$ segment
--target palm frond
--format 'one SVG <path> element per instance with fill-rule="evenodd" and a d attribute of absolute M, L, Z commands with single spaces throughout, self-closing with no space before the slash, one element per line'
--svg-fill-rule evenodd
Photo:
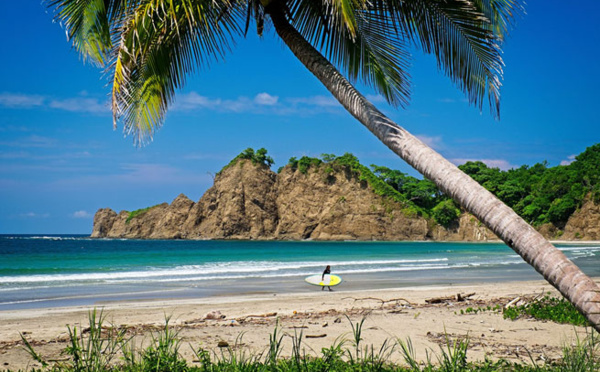
<path fill-rule="evenodd" d="M 514 0 L 474 0 L 475 5 L 485 16 L 491 23 L 491 30 L 502 40 L 506 37 L 515 17 L 523 15 L 525 12 L 524 6 L 518 1 Z"/>
<path fill-rule="evenodd" d="M 500 90 L 504 64 L 501 55 L 500 44 L 507 31 L 511 18 L 522 9 L 517 1 L 507 0 L 448 0 L 444 1 L 434 0 L 383 0 L 377 2 L 388 11 L 414 43 L 422 48 L 424 52 L 433 54 L 437 58 L 438 65 L 467 96 L 470 102 L 481 109 L 486 92 L 493 116 L 499 117 L 500 101 Z"/>
<path fill-rule="evenodd" d="M 111 48 L 111 43 L 108 10 L 104 0 L 52 0 L 47 2 L 50 8 L 54 8 L 55 12 L 55 19 L 65 26 L 68 39 L 72 41 L 74 47 L 83 57 L 84 61 L 90 60 L 94 63 L 100 65 L 104 65 Z"/>
<path fill-rule="evenodd" d="M 196 70 L 198 66 L 206 67 L 213 61 L 222 58 L 234 41 L 231 37 L 240 33 L 236 22 L 240 15 L 236 7 L 225 9 L 226 3 L 207 0 L 184 0 L 175 5 L 171 2 L 145 1 L 128 14 L 122 27 L 118 34 L 120 38 L 113 51 L 114 60 L 111 66 L 112 76 L 112 102 L 114 122 L 122 119 L 125 133 L 133 136 L 136 144 L 143 144 L 151 140 L 154 132 L 162 125 L 167 109 L 174 99 L 175 91 L 184 85 L 187 77 Z"/>
<path fill-rule="evenodd" d="M 408 102 L 410 91 L 410 78 L 407 72 L 409 64 L 410 56 L 403 39 L 391 20 L 371 7 L 369 2 L 347 2 L 343 11 L 352 15 L 342 16 L 339 8 L 327 1 L 298 1 L 290 12 L 292 25 L 312 44 L 318 49 L 335 65 L 343 71 L 352 82 L 360 81 L 374 88 L 391 104 L 405 106 Z"/>

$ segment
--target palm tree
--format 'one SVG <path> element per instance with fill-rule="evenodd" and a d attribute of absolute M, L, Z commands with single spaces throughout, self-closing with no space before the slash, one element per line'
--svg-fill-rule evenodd
<path fill-rule="evenodd" d="M 114 126 L 121 120 L 125 132 L 132 135 L 138 145 L 147 142 L 161 125 L 176 90 L 182 87 L 188 74 L 222 57 L 237 38 L 246 34 L 252 23 L 261 36 L 265 28 L 273 29 L 294 54 L 349 112 L 388 147 L 475 216 L 540 273 L 586 316 L 596 330 L 600 331 L 600 287 L 512 210 L 452 164 L 387 117 L 354 88 L 353 82 L 360 81 L 374 88 L 392 105 L 404 106 L 409 98 L 408 48 L 415 46 L 435 56 L 439 66 L 480 110 L 487 96 L 493 116 L 499 117 L 499 91 L 503 65 L 500 46 L 514 16 L 523 9 L 519 0 L 48 0 L 76 48 L 87 60 L 105 67 L 112 84 L 112 108 Z"/>

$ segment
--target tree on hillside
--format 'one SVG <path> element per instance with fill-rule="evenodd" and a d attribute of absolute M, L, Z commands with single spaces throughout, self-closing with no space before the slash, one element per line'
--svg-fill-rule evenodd
<path fill-rule="evenodd" d="M 354 88 L 351 82 L 360 81 L 374 88 L 392 105 L 401 106 L 407 102 L 410 91 L 408 72 L 409 46 L 416 46 L 435 57 L 439 66 L 480 110 L 487 96 L 493 115 L 499 116 L 500 84 L 503 65 L 500 46 L 514 13 L 521 11 L 521 2 L 516 0 L 189 0 L 48 0 L 77 50 L 88 60 L 107 67 L 111 81 L 114 125 L 122 121 L 125 132 L 132 135 L 138 143 L 146 142 L 160 126 L 177 89 L 183 87 L 187 75 L 199 67 L 205 67 L 228 51 L 233 41 L 247 32 L 251 23 L 259 34 L 272 28 L 298 59 L 352 115 L 387 146 L 487 226 L 537 270 L 586 316 L 600 332 L 600 288 L 561 253 L 507 206 L 459 169 L 387 117 Z"/>

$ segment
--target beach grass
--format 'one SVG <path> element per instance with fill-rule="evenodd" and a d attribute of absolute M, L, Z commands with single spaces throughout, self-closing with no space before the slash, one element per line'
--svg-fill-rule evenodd
<path fill-rule="evenodd" d="M 505 308 L 503 311 L 504 318 L 514 320 L 520 317 L 529 317 L 541 320 L 547 320 L 562 324 L 571 324 L 577 326 L 588 326 L 590 322 L 569 302 L 563 298 L 554 297 L 549 295 L 544 296 L 524 305 Z"/>
<path fill-rule="evenodd" d="M 22 335 L 24 346 L 33 360 L 41 364 L 40 368 L 27 371 L 77 372 L 81 371 L 96 372 L 110 371 L 141 372 L 163 372 L 208 371 L 212 372 L 257 371 L 297 372 L 338 371 L 346 372 L 393 371 L 421 372 L 504 371 L 527 372 L 531 371 L 590 372 L 600 370 L 600 337 L 592 330 L 574 344 L 563 346 L 562 359 L 540 363 L 531 358 L 530 363 L 517 363 L 503 360 L 468 361 L 469 337 L 451 340 L 449 336 L 439 350 L 428 350 L 425 361 L 417 359 L 410 339 L 385 339 L 380 346 L 363 344 L 362 334 L 365 317 L 356 323 L 347 317 L 351 330 L 346 336 L 338 338 L 331 346 L 323 348 L 319 355 L 308 355 L 303 347 L 303 332 L 295 331 L 293 335 L 284 334 L 277 323 L 269 338 L 269 342 L 262 353 L 249 353 L 242 347 L 243 333 L 239 335 L 234 345 L 224 345 L 216 351 L 190 345 L 195 355 L 195 361 L 187 361 L 179 354 L 184 341 L 169 323 L 170 319 L 166 317 L 163 327 L 152 335 L 143 346 L 114 327 L 105 325 L 104 314 L 93 309 L 89 314 L 89 326 L 83 329 L 68 327 L 69 342 L 63 353 L 69 357 L 59 362 L 47 362 Z M 283 336 L 292 337 L 292 352 L 290 357 L 281 357 Z M 402 362 L 392 362 L 394 353 L 400 353 Z"/>

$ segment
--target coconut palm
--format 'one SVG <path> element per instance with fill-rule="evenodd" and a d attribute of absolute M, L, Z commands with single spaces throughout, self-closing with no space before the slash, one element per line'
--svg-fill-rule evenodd
<path fill-rule="evenodd" d="M 408 72 L 409 48 L 416 47 L 436 57 L 439 68 L 466 94 L 470 102 L 481 109 L 487 97 L 493 116 L 499 117 L 500 89 L 503 65 L 500 45 L 508 30 L 512 18 L 523 9 L 519 0 L 49 0 L 48 4 L 65 27 L 74 46 L 87 60 L 105 67 L 111 82 L 114 125 L 121 122 L 125 132 L 132 135 L 137 144 L 146 143 L 163 123 L 166 111 L 174 99 L 175 91 L 183 86 L 189 74 L 222 58 L 231 48 L 234 41 L 246 34 L 252 25 L 258 34 L 273 30 L 304 65 L 358 121 L 364 125 L 388 147 L 475 216 L 540 273 L 585 315 L 600 332 L 600 288 L 558 250 L 509 208 L 459 169 L 387 117 L 363 96 L 352 84 L 358 81 L 372 87 L 393 106 L 404 106 L 409 99 L 410 85 Z"/>

